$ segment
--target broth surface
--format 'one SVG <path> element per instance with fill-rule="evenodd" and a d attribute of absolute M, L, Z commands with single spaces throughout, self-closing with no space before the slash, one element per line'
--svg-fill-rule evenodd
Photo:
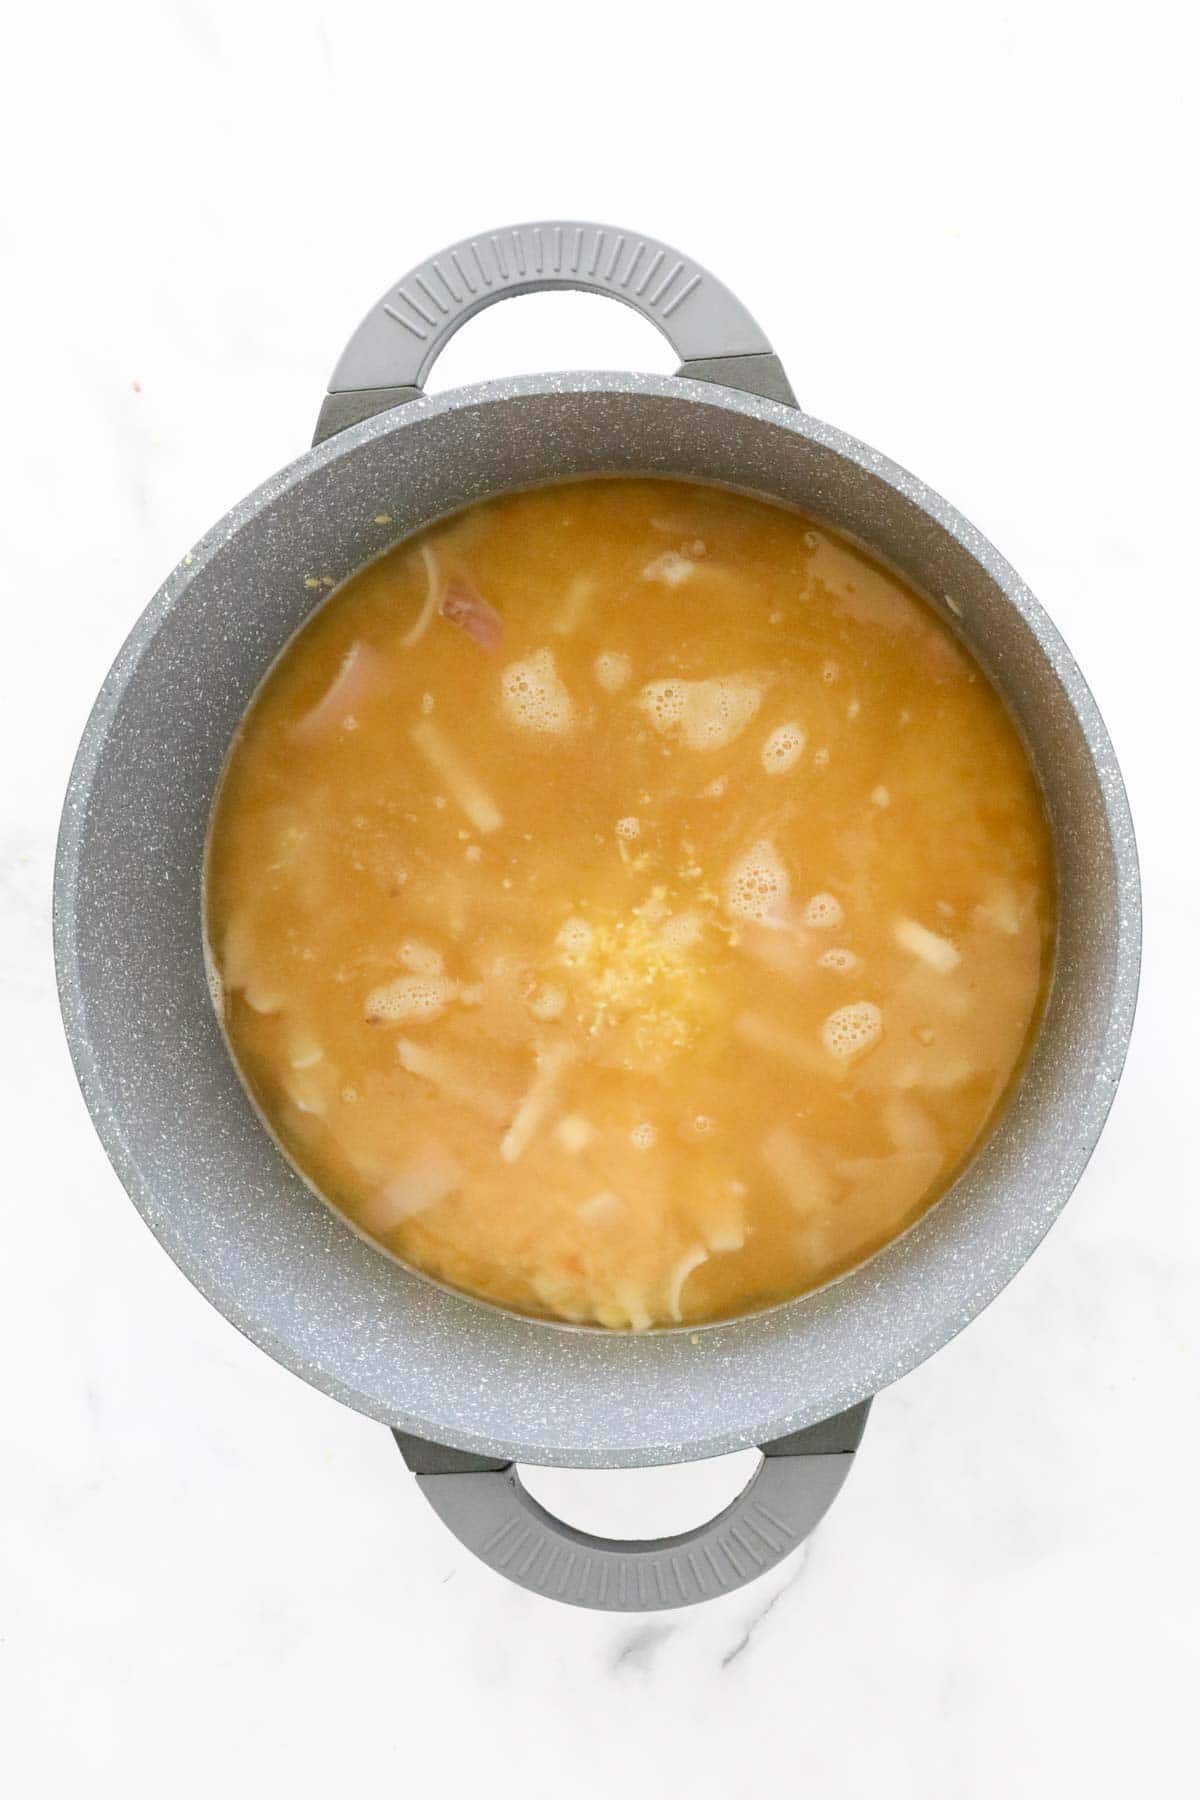
<path fill-rule="evenodd" d="M 1032 1035 L 1050 970 L 1054 927 L 1053 860 L 1038 788 L 1013 724 L 976 664 L 924 601 L 834 534 L 782 509 L 709 486 L 611 478 L 545 488 L 484 503 L 404 543 L 349 580 L 309 621 L 269 674 L 236 736 L 213 816 L 205 920 L 216 994 L 235 1059 L 264 1117 L 309 1183 L 382 1246 L 436 1278 L 502 1305 L 559 1319 L 635 1329 L 729 1317 L 802 1292 L 863 1261 L 936 1201 L 995 1119 Z"/>

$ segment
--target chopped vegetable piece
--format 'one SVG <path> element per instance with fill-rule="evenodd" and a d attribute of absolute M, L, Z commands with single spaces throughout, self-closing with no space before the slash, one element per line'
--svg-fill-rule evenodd
<path fill-rule="evenodd" d="M 511 1111 L 510 1103 L 474 1080 L 471 1071 L 444 1053 L 432 1050 L 409 1039 L 402 1038 L 397 1041 L 397 1053 L 401 1066 L 409 1073 L 429 1082 L 451 1100 L 469 1107 L 496 1122 L 503 1121 Z"/>
<path fill-rule="evenodd" d="M 537 1073 L 500 1144 L 500 1157 L 508 1164 L 515 1163 L 529 1145 L 553 1104 L 556 1087 L 561 1074 L 576 1055 L 572 1046 L 564 1041 L 541 1050 L 537 1057 Z"/>
<path fill-rule="evenodd" d="M 400 638 L 401 648 L 409 648 L 418 643 L 428 629 L 437 608 L 440 592 L 440 575 L 433 551 L 428 543 L 421 543 L 420 552 L 427 579 L 426 593 L 420 613 L 410 630 Z"/>
<path fill-rule="evenodd" d="M 763 1163 L 785 1197 L 799 1213 L 806 1216 L 821 1211 L 831 1203 L 834 1193 L 834 1184 L 819 1156 L 790 1126 L 780 1125 L 772 1130 L 763 1141 L 761 1155 Z"/>
<path fill-rule="evenodd" d="M 415 746 L 435 773 L 443 779 L 458 805 L 479 832 L 486 834 L 496 831 L 503 824 L 503 816 L 488 793 L 438 727 L 428 720 L 424 719 L 411 728 L 410 736 Z"/>
<path fill-rule="evenodd" d="M 346 720 L 354 717 L 354 708 L 361 703 L 369 689 L 378 679 L 382 670 L 382 658 L 367 644 L 360 641 L 353 644 L 343 658 L 338 673 L 320 701 L 301 718 L 294 728 L 297 738 L 313 739 L 328 731 L 344 727 Z"/>
<path fill-rule="evenodd" d="M 499 615 L 484 597 L 462 575 L 452 575 L 447 580 L 442 591 L 439 607 L 441 616 L 460 628 L 482 648 L 491 654 L 498 650 L 503 636 L 503 623 Z"/>
<path fill-rule="evenodd" d="M 680 1258 L 672 1270 L 667 1288 L 666 1305 L 670 1317 L 677 1322 L 682 1322 L 682 1291 L 691 1274 L 709 1259 L 709 1251 L 704 1245 L 697 1245 L 688 1249 Z"/>
<path fill-rule="evenodd" d="M 947 939 L 929 930 L 918 922 L 908 918 L 902 918 L 896 921 L 893 931 L 894 939 L 901 947 L 939 973 L 948 973 L 958 966 L 962 956 L 955 945 Z"/>

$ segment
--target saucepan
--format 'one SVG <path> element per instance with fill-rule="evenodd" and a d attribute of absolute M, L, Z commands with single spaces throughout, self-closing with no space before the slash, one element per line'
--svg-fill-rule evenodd
<path fill-rule="evenodd" d="M 765 336 L 731 292 L 688 257 L 636 232 L 565 221 L 506 227 L 451 246 L 390 288 L 351 337 L 321 408 L 314 446 L 234 508 L 184 555 L 138 621 L 102 688 L 84 734 L 66 797 L 56 874 L 55 935 L 62 1010 L 82 1091 L 117 1174 L 160 1242 L 198 1289 L 249 1338 L 306 1381 L 391 1428 L 425 1495 L 460 1540 L 507 1577 L 557 1600 L 613 1610 L 649 1610 L 706 1600 L 764 1572 L 797 1545 L 828 1507 L 855 1455 L 871 1398 L 949 1341 L 998 1294 L 1035 1248 L 1077 1184 L 1113 1099 L 1132 1023 L 1140 952 L 1140 899 L 1134 836 L 1118 765 L 1095 703 L 1061 636 L 1010 566 L 953 507 L 878 452 L 803 413 Z M 626 1334 L 540 1323 L 450 1292 L 372 1248 L 294 1174 L 250 1107 L 223 1040 L 207 987 L 199 909 L 202 857 L 213 792 L 233 731 L 265 671 L 319 598 L 395 541 L 475 500 L 561 478 L 630 473 L 688 477 L 761 495 L 816 516 L 897 569 L 937 607 L 989 673 L 1018 724 L 1042 784 L 1056 851 L 1061 910 L 1055 974 L 1037 1044 L 1002 1122 L 951 1190 L 905 1235 L 833 1285 L 767 1312 L 702 1328 Z M 586 289 L 628 303 L 666 335 L 682 363 L 676 374 L 570 373 L 503 379 L 428 398 L 421 389 L 439 349 L 470 315 L 506 296 L 550 288 Z M 718 1517 L 674 1539 L 615 1541 L 577 1531 L 539 1506 L 520 1483 L 517 1463 L 619 1468 L 700 1459 L 756 1444 L 764 1455 L 746 1490 Z"/>

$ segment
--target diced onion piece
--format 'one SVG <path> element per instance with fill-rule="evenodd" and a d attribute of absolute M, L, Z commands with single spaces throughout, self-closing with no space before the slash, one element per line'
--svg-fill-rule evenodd
<path fill-rule="evenodd" d="M 511 1103 L 475 1081 L 470 1071 L 442 1053 L 404 1037 L 397 1041 L 397 1054 L 402 1067 L 408 1072 L 431 1083 L 449 1100 L 467 1106 L 498 1124 L 510 1115 Z"/>
<path fill-rule="evenodd" d="M 722 1191 L 697 1199 L 694 1210 L 696 1219 L 709 1250 L 714 1253 L 733 1253 L 743 1248 L 746 1240 L 746 1225 L 741 1195 L 734 1191 L 734 1184 L 730 1184 Z"/>
<path fill-rule="evenodd" d="M 310 1072 L 300 1072 L 288 1085 L 288 1098 L 301 1113 L 319 1118 L 325 1117 L 327 1105 L 326 1082 Z"/>
<path fill-rule="evenodd" d="M 681 1301 L 683 1288 L 692 1273 L 709 1258 L 709 1251 L 704 1245 L 695 1245 L 687 1250 L 676 1263 L 669 1278 L 666 1297 L 667 1311 L 677 1323 L 682 1321 Z"/>
<path fill-rule="evenodd" d="M 814 1151 L 790 1126 L 782 1125 L 773 1129 L 762 1142 L 760 1153 L 763 1163 L 784 1196 L 800 1215 L 816 1214 L 826 1208 L 833 1198 L 834 1185 L 826 1169 Z"/>
<path fill-rule="evenodd" d="M 242 987 L 242 997 L 253 1012 L 266 1016 L 275 1015 L 283 1010 L 284 1002 L 282 997 L 268 986 L 259 985 L 255 980 L 247 980 Z"/>
<path fill-rule="evenodd" d="M 296 723 L 295 735 L 303 739 L 311 738 L 338 727 L 353 711 L 377 676 L 382 665 L 380 656 L 367 644 L 360 641 L 353 644 L 343 658 L 338 672 L 320 700 Z"/>
<path fill-rule="evenodd" d="M 793 980 L 800 980 L 811 971 L 811 952 L 806 949 L 804 940 L 782 930 L 764 925 L 746 925 L 741 933 L 738 948 L 774 972 Z"/>
<path fill-rule="evenodd" d="M 553 629 L 558 635 L 571 636 L 577 628 L 596 586 L 594 578 L 588 575 L 578 574 L 571 580 L 561 609 L 554 622 Z"/>
<path fill-rule="evenodd" d="M 893 937 L 899 946 L 939 973 L 950 973 L 961 961 L 960 952 L 951 941 L 929 930 L 918 922 L 909 918 L 899 918 L 893 926 Z"/>
<path fill-rule="evenodd" d="M 687 580 L 695 571 L 695 563 L 673 551 L 666 551 L 642 569 L 642 579 L 646 581 L 659 582 L 671 587 L 677 586 Z"/>
<path fill-rule="evenodd" d="M 425 569 L 427 580 L 426 595 L 417 618 L 410 630 L 400 638 L 401 648 L 411 648 L 423 637 L 436 612 L 440 595 L 441 581 L 435 557 L 429 543 L 421 543 L 420 553 Z"/>
<path fill-rule="evenodd" d="M 995 882 L 991 887 L 986 900 L 974 909 L 974 915 L 977 920 L 1006 935 L 1015 936 L 1021 930 L 1022 910 L 1016 893 L 1009 883 Z"/>
<path fill-rule="evenodd" d="M 587 1119 L 578 1114 L 568 1114 L 558 1121 L 553 1132 L 555 1139 L 566 1152 L 573 1155 L 581 1153 L 594 1139 L 596 1135 L 595 1129 Z"/>
<path fill-rule="evenodd" d="M 366 1209 L 368 1223 L 373 1230 L 384 1232 L 393 1229 L 406 1219 L 428 1211 L 461 1186 L 463 1173 L 452 1157 L 439 1147 L 432 1147 L 417 1156 L 391 1177 L 371 1199 Z"/>
<path fill-rule="evenodd" d="M 886 1131 L 897 1151 L 909 1153 L 941 1153 L 941 1140 L 936 1126 L 931 1118 L 917 1102 L 903 1094 L 895 1094 L 888 1099 L 882 1110 L 882 1120 Z"/>
<path fill-rule="evenodd" d="M 570 1322 L 584 1323 L 589 1315 L 578 1299 L 580 1284 L 578 1278 L 563 1268 L 552 1265 L 531 1271 L 529 1276 L 530 1284 L 547 1313 Z"/>
<path fill-rule="evenodd" d="M 902 1072 L 898 1086 L 920 1086 L 936 1091 L 944 1091 L 963 1085 L 974 1077 L 979 1071 L 966 1056 L 949 1051 L 926 1050 L 911 1068 Z M 911 1080 L 904 1078 L 911 1074 Z"/>
<path fill-rule="evenodd" d="M 606 1189 L 592 1196 L 578 1207 L 577 1214 L 587 1224 L 605 1224 L 614 1222 L 620 1216 L 624 1209 L 623 1203 L 617 1195 Z"/>
<path fill-rule="evenodd" d="M 205 962 L 210 962 L 210 991 L 214 976 L 219 983 L 223 972 L 222 999 L 225 991 L 240 991 L 245 1002 L 253 1011 L 267 1016 L 283 1011 L 285 997 L 261 974 L 262 955 L 252 916 L 245 907 L 230 917 L 223 932 L 219 967 L 211 950 Z"/>
<path fill-rule="evenodd" d="M 848 1159 L 839 1164 L 838 1173 L 852 1184 L 845 1197 L 847 1207 L 859 1202 L 869 1203 L 875 1228 L 899 1220 L 924 1198 L 939 1174 L 943 1160 L 939 1151 L 903 1152 L 878 1158 Z"/>
<path fill-rule="evenodd" d="M 571 1046 L 564 1042 L 548 1047 L 538 1054 L 536 1075 L 500 1143 L 500 1159 L 509 1164 L 515 1163 L 526 1150 L 553 1104 L 556 1086 L 562 1073 L 575 1054 Z"/>
<path fill-rule="evenodd" d="M 410 729 L 411 740 L 430 767 L 445 783 L 457 804 L 479 832 L 487 834 L 497 830 L 503 822 L 503 816 L 486 790 L 437 726 L 426 718 Z"/>
<path fill-rule="evenodd" d="M 759 1013 L 743 1012 L 735 1017 L 733 1025 L 734 1034 L 746 1045 L 806 1072 L 828 1078 L 839 1073 L 837 1065 L 829 1062 L 806 1037 L 791 1031 Z"/>
<path fill-rule="evenodd" d="M 653 1317 L 643 1291 L 630 1282 L 623 1281 L 615 1284 L 614 1291 L 616 1299 L 627 1318 L 633 1331 L 638 1332 L 647 1330 L 653 1325 Z"/>

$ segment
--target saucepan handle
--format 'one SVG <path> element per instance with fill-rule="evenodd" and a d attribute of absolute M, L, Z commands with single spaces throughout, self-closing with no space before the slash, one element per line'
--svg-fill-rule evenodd
<path fill-rule="evenodd" d="M 744 1490 L 714 1519 L 678 1536 L 653 1540 L 610 1540 L 576 1530 L 547 1511 L 525 1489 L 513 1464 L 459 1452 L 395 1430 L 396 1441 L 426 1498 L 453 1534 L 492 1569 L 530 1591 L 568 1604 L 614 1612 L 647 1612 L 690 1605 L 728 1593 L 763 1574 L 794 1550 L 818 1524 L 843 1484 L 865 1428 L 869 1400 L 819 1424 L 761 1446 L 763 1460 Z"/>
<path fill-rule="evenodd" d="M 681 360 L 679 375 L 728 385 L 794 405 L 796 401 L 781 364 L 755 320 L 730 290 L 694 261 L 654 238 L 616 227 L 570 221 L 544 221 L 500 228 L 457 242 L 420 265 L 382 295 L 350 339 L 333 374 L 313 441 L 319 442 L 354 422 L 418 397 L 435 360 L 454 333 L 478 311 L 510 296 L 549 289 L 575 289 L 608 295 L 634 308 L 665 335 Z"/>

